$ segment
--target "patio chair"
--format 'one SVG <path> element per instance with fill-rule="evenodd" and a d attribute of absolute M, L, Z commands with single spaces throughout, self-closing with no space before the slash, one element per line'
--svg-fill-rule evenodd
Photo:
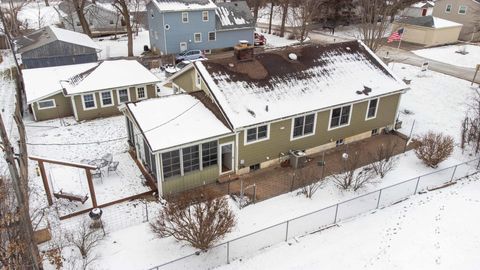
<path fill-rule="evenodd" d="M 92 177 L 95 178 L 100 178 L 100 179 L 103 184 L 103 180 L 102 177 L 103 179 L 102 171 L 99 169 L 97 169 L 92 173 Z"/>
<path fill-rule="evenodd" d="M 119 162 L 117 161 L 113 161 L 108 165 L 108 169 L 107 172 L 110 173 L 110 171 L 114 172 L 118 174 L 117 172 L 117 168 L 119 164 Z"/>
<path fill-rule="evenodd" d="M 113 155 L 109 153 L 108 153 L 102 156 L 102 158 L 103 160 L 107 161 L 107 165 L 111 165 L 109 164 L 111 163 L 113 159 Z"/>

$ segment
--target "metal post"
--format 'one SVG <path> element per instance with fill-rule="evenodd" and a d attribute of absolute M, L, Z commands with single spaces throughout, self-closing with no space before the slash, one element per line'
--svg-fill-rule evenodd
<path fill-rule="evenodd" d="M 408 142 L 412 136 L 413 131 L 415 124 L 415 119 L 412 124 L 412 126 L 408 137 L 406 141 L 404 147 L 404 152 L 403 150 L 404 154 L 406 151 Z"/>
<path fill-rule="evenodd" d="M 241 179 L 240 186 L 240 209 L 242 209 L 243 195 L 243 179 Z"/>
<path fill-rule="evenodd" d="M 337 222 L 337 217 L 339 204 L 337 204 L 336 207 L 335 213 L 334 224 L 338 223 Z"/>
<path fill-rule="evenodd" d="M 253 186 L 254 190 L 253 197 L 253 202 L 255 205 L 256 201 L 256 183 L 254 183 Z"/>
<path fill-rule="evenodd" d="M 451 177 L 451 180 L 449 181 L 453 181 L 454 176 L 456 172 L 457 166 L 459 165 L 455 165 L 455 167 Z"/>
<path fill-rule="evenodd" d="M 147 223 L 149 220 L 148 210 L 148 206 L 146 202 L 145 204 L 146 218 Z"/>
<path fill-rule="evenodd" d="M 230 241 L 228 241 L 227 244 L 227 264 L 231 263 L 230 262 L 229 257 L 229 245 Z"/>
<path fill-rule="evenodd" d="M 414 194 L 418 193 L 417 192 L 418 187 L 420 179 L 420 177 L 418 177 L 415 189 Z"/>
<path fill-rule="evenodd" d="M 377 201 L 377 205 L 376 207 L 378 210 L 380 201 L 381 197 L 382 191 L 384 189 L 380 189 L 379 192 L 378 200 Z"/>
<path fill-rule="evenodd" d="M 285 241 L 286 243 L 288 239 L 289 225 L 289 220 L 287 220 L 286 225 L 286 230 Z"/>

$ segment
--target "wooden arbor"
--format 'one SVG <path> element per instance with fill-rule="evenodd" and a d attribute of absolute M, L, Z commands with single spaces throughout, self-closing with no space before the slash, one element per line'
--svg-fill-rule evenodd
<path fill-rule="evenodd" d="M 90 196 L 92 203 L 93 208 L 95 208 L 99 205 L 97 205 L 96 197 L 90 169 L 95 171 L 96 167 L 91 165 L 58 160 L 51 159 L 34 156 L 29 156 L 29 159 L 33 160 L 38 162 L 38 165 L 42 179 L 47 198 L 48 204 L 51 205 L 53 204 L 52 195 L 46 174 L 45 169 L 44 163 L 49 163 L 84 169 L 86 174 L 89 190 Z"/>

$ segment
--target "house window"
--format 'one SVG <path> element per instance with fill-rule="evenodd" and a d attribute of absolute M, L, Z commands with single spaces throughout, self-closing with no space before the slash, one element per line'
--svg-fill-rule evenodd
<path fill-rule="evenodd" d="M 83 100 L 84 110 L 95 109 L 96 107 L 96 103 L 95 101 L 94 94 L 86 94 L 82 96 L 83 98 Z"/>
<path fill-rule="evenodd" d="M 255 171 L 260 169 L 260 164 L 256 164 L 249 166 L 250 172 Z"/>
<path fill-rule="evenodd" d="M 199 72 L 196 72 L 196 78 L 195 83 L 197 88 L 201 88 L 201 76 Z"/>
<path fill-rule="evenodd" d="M 153 19 L 154 15 L 154 10 L 152 9 L 151 8 L 150 13 L 150 14 Z"/>
<path fill-rule="evenodd" d="M 182 15 L 182 23 L 188 23 L 189 21 L 188 16 L 188 12 L 182 12 L 181 17 Z"/>
<path fill-rule="evenodd" d="M 467 6 L 460 5 L 459 7 L 458 14 L 460 14 L 465 15 L 467 11 Z"/>
<path fill-rule="evenodd" d="M 195 146 L 187 147 L 182 149 L 183 161 L 183 169 L 184 173 L 185 173 L 197 170 L 200 168 L 199 163 L 199 147 L 200 146 L 196 145 Z"/>
<path fill-rule="evenodd" d="M 246 137 L 246 143 L 250 143 L 254 142 L 268 139 L 268 125 L 265 125 L 256 127 L 248 129 L 247 128 Z"/>
<path fill-rule="evenodd" d="M 294 117 L 293 126 L 293 138 L 301 137 L 314 134 L 314 129 L 315 123 L 314 125 L 315 119 L 315 114 L 310 114 L 308 115 L 303 116 L 295 118 Z"/>
<path fill-rule="evenodd" d="M 102 107 L 110 106 L 113 105 L 112 95 L 111 91 L 104 91 L 106 92 L 101 92 L 101 97 Z"/>
<path fill-rule="evenodd" d="M 373 129 L 371 132 L 372 137 L 373 136 L 378 135 L 378 128 L 375 128 L 377 129 Z"/>
<path fill-rule="evenodd" d="M 129 101 L 128 89 L 119 89 L 118 92 L 118 99 L 119 103 L 124 103 Z"/>
<path fill-rule="evenodd" d="M 378 99 L 373 99 L 369 101 L 368 106 L 366 120 L 371 119 L 376 117 L 378 105 Z"/>
<path fill-rule="evenodd" d="M 138 87 L 136 88 L 137 94 L 137 99 L 139 100 L 147 98 L 146 94 L 145 87 Z"/>
<path fill-rule="evenodd" d="M 452 5 L 451 4 L 447 4 L 445 9 L 445 13 L 450 13 L 452 9 Z"/>
<path fill-rule="evenodd" d="M 216 39 L 216 32 L 209 32 L 208 35 L 208 40 L 211 41 L 215 41 Z"/>
<path fill-rule="evenodd" d="M 167 153 L 162 153 L 162 159 L 163 175 L 164 179 L 168 179 L 167 178 L 176 176 L 181 174 L 181 172 L 180 155 L 179 150 L 173 150 L 175 151 L 165 152 Z"/>
<path fill-rule="evenodd" d="M 113 19 L 112 21 L 111 19 L 109 22 L 110 25 L 113 25 L 114 23 Z"/>
<path fill-rule="evenodd" d="M 206 22 L 209 20 L 209 12 L 207 11 L 203 11 L 202 14 L 202 19 L 205 23 Z"/>
<path fill-rule="evenodd" d="M 202 42 L 202 34 L 200 33 L 194 33 L 194 42 L 197 43 Z"/>
<path fill-rule="evenodd" d="M 344 126 L 349 124 L 350 117 L 351 105 L 350 105 L 342 107 L 333 109 L 332 109 L 331 113 L 331 117 L 330 128 L 334 128 Z"/>
<path fill-rule="evenodd" d="M 55 100 L 53 99 L 48 99 L 50 100 L 46 100 L 40 101 L 37 103 L 38 107 L 39 110 L 46 109 L 55 108 L 56 106 Z"/>
<path fill-rule="evenodd" d="M 217 164 L 217 141 L 210 141 L 212 142 L 203 143 L 202 146 L 202 164 L 203 168 Z"/>
<path fill-rule="evenodd" d="M 340 139 L 336 141 L 336 145 L 337 147 L 343 145 L 344 143 L 344 139 Z"/>

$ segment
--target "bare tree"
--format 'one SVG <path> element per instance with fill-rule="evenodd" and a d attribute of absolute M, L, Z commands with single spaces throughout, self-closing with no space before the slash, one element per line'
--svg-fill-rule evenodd
<path fill-rule="evenodd" d="M 234 214 L 230 209 L 226 197 L 216 197 L 210 193 L 203 192 L 202 194 L 186 193 L 179 195 L 179 197 L 169 202 L 160 212 L 158 217 L 154 221 L 150 223 L 152 231 L 161 238 L 172 236 L 179 241 L 185 241 L 191 244 L 192 246 L 201 250 L 207 250 L 212 247 L 214 243 L 222 238 L 233 229 L 236 223 Z"/>
<path fill-rule="evenodd" d="M 306 197 L 311 199 L 316 192 L 322 187 L 324 183 L 323 179 L 324 177 L 322 168 L 315 166 L 306 166 L 295 171 L 295 176 L 299 181 L 302 187 L 301 190 Z"/>
<path fill-rule="evenodd" d="M 23 8 L 30 3 L 26 1 L 19 1 L 7 0 L 6 5 L 0 6 L 5 20 L 4 26 L 5 30 L 9 32 L 12 37 L 16 37 L 22 34 L 22 22 L 19 21 L 18 16 L 20 12 Z"/>
<path fill-rule="evenodd" d="M 254 21 L 256 24 L 258 17 L 258 15 L 260 7 L 264 5 L 264 0 L 250 0 L 246 2 L 250 5 L 248 6 L 252 7 L 253 5 L 253 11 Z"/>
<path fill-rule="evenodd" d="M 341 170 L 338 174 L 330 175 L 336 185 L 345 190 L 351 189 L 356 191 L 372 181 L 375 177 L 375 173 L 371 166 L 367 166 L 359 169 L 360 163 L 359 155 L 357 152 L 352 155 L 347 155 L 343 158 L 343 162 Z"/>
<path fill-rule="evenodd" d="M 309 30 L 309 26 L 313 20 L 314 17 L 318 14 L 320 9 L 325 2 L 325 0 L 299 0 L 297 3 L 299 7 L 292 9 L 293 17 L 294 22 L 295 20 L 296 36 L 297 38 L 302 44 L 308 36 Z"/>
<path fill-rule="evenodd" d="M 86 19 L 85 7 L 87 3 L 87 0 L 67 0 L 72 2 L 76 14 L 82 27 L 83 33 L 91 37 L 92 35 L 89 24 Z"/>
<path fill-rule="evenodd" d="M 289 11 L 290 1 L 291 0 L 280 0 L 280 6 L 282 9 L 282 18 L 281 23 L 279 36 L 282 37 L 284 37 L 285 31 L 285 27 Z"/>
<path fill-rule="evenodd" d="M 396 143 L 392 143 L 392 141 L 389 141 L 385 144 L 381 144 L 376 148 L 374 152 L 369 154 L 373 162 L 371 165 L 376 174 L 383 178 L 389 172 L 394 169 L 397 163 L 398 158 L 394 156 L 397 145 Z"/>
<path fill-rule="evenodd" d="M 477 90 L 470 100 L 469 108 L 465 113 L 465 117 L 462 123 L 461 136 L 461 146 L 463 152 L 469 145 L 471 147 L 474 154 L 478 154 L 480 151 L 480 92 Z"/>
<path fill-rule="evenodd" d="M 270 3 L 269 21 L 268 30 L 268 34 L 271 34 L 272 27 L 273 13 L 274 13 L 275 1 L 273 0 L 271 0 Z"/>
<path fill-rule="evenodd" d="M 128 42 L 127 47 L 128 45 L 128 56 L 130 57 L 134 56 L 133 53 L 133 35 L 132 26 L 130 18 L 129 3 L 127 0 L 115 0 L 112 4 L 119 12 L 122 15 L 126 25 L 127 34 Z"/>
<path fill-rule="evenodd" d="M 67 243 L 75 247 L 81 256 L 81 269 L 85 269 L 95 261 L 99 258 L 97 254 L 95 254 L 94 250 L 101 242 L 104 239 L 105 235 L 103 231 L 96 228 L 93 228 L 88 220 L 84 219 L 83 221 L 78 224 L 80 225 L 76 227 L 71 231 L 66 233 L 65 238 Z"/>
<path fill-rule="evenodd" d="M 420 143 L 414 150 L 417 157 L 423 161 L 426 165 L 435 168 L 439 165 L 438 164 L 448 158 L 452 154 L 454 146 L 454 142 L 453 137 L 439 133 L 435 133 L 429 130 L 429 132 L 415 139 Z"/>

